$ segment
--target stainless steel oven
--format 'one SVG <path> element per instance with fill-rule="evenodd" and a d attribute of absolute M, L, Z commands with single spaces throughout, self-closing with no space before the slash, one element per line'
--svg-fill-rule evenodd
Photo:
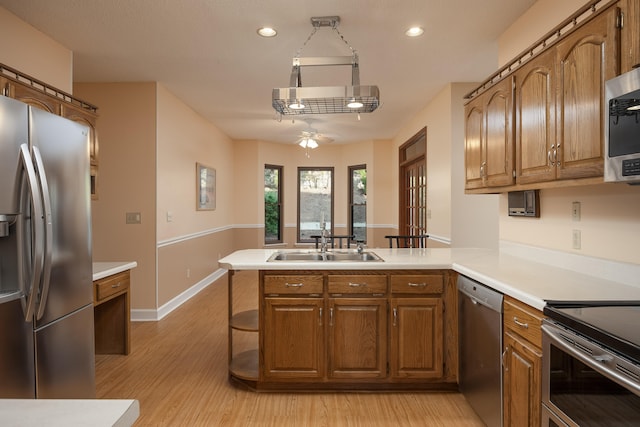
<path fill-rule="evenodd" d="M 548 318 L 543 321 L 542 427 L 608 426 L 640 426 L 640 306 L 614 305 L 610 306 L 546 307 L 544 311 Z"/>

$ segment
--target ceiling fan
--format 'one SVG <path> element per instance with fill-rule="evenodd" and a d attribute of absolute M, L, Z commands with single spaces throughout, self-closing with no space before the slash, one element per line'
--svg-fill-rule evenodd
<path fill-rule="evenodd" d="M 303 120 L 308 124 L 308 129 L 301 132 L 296 142 L 299 145 L 303 148 L 305 148 L 307 157 L 309 157 L 309 149 L 313 149 L 317 147 L 321 143 L 329 143 L 333 142 L 333 139 L 325 136 L 320 133 L 315 129 L 311 127 L 312 120 L 307 119 Z"/>

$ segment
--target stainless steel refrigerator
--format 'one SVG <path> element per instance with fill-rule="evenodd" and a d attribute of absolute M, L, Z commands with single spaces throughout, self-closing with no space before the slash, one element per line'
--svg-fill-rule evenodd
<path fill-rule="evenodd" d="M 82 125 L 0 95 L 0 398 L 95 398 L 95 370 L 92 287 L 89 156 L 88 129 Z"/>

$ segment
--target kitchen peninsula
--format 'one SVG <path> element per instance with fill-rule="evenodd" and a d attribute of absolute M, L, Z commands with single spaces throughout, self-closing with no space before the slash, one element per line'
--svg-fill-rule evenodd
<path fill-rule="evenodd" d="M 535 254 L 542 262 L 536 262 L 516 250 L 498 252 L 481 249 L 370 249 L 383 261 L 267 261 L 276 252 L 302 252 L 298 250 L 251 249 L 238 251 L 219 260 L 220 266 L 229 270 L 229 302 L 233 301 L 233 277 L 236 270 L 259 270 L 259 307 L 251 313 L 234 313 L 231 305 L 229 311 L 229 358 L 231 379 L 258 390 L 335 389 L 362 390 L 450 389 L 457 387 L 457 307 L 456 276 L 462 274 L 478 281 L 535 310 L 543 310 L 546 301 L 640 299 L 640 286 L 627 277 L 637 273 L 637 266 L 622 265 L 620 276 L 579 273 L 581 266 L 597 263 L 610 266 L 608 261 L 571 256 L 573 270 L 562 268 Z M 234 355 L 233 330 L 255 331 L 259 336 L 259 349 Z M 625 275 L 623 267 L 633 270 Z"/>

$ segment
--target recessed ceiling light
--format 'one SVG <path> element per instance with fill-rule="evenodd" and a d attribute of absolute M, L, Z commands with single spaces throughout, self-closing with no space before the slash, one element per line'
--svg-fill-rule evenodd
<path fill-rule="evenodd" d="M 273 37 L 277 35 L 277 31 L 273 28 L 269 27 L 262 27 L 257 30 L 258 34 L 263 37 Z"/>
<path fill-rule="evenodd" d="M 416 26 L 409 28 L 405 33 L 407 36 L 412 37 L 416 37 L 421 35 L 424 33 L 424 29 L 423 28 L 418 26 Z"/>

